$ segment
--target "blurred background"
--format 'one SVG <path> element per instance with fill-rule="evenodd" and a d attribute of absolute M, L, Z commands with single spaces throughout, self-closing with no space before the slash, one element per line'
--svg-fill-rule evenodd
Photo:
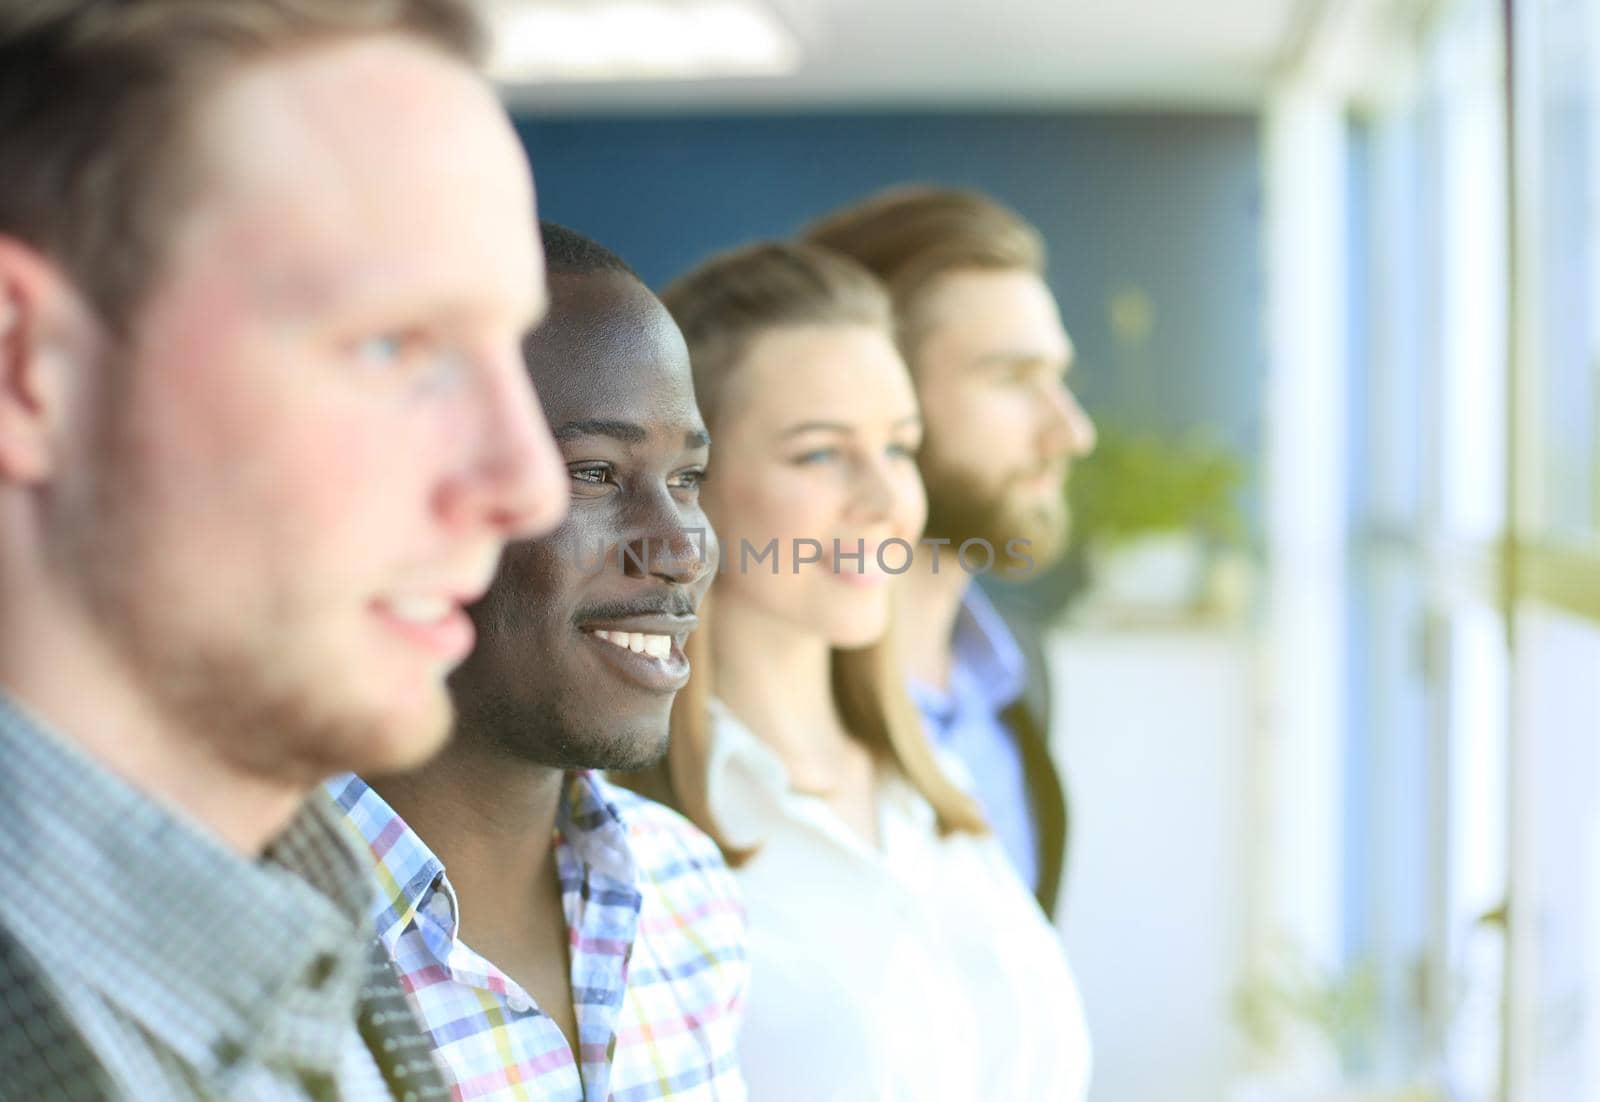
<path fill-rule="evenodd" d="M 1041 227 L 1051 247 L 1050 279 L 1077 347 L 1076 388 L 1102 431 L 1098 454 L 1074 470 L 1077 543 L 1068 563 L 1013 596 L 1049 626 L 1057 689 L 1055 745 L 1075 801 L 1063 931 L 1079 974 L 1097 1048 L 1094 1102 L 1295 1102 L 1396 1099 L 1597 1102 L 1600 1090 L 1600 161 L 1600 0 L 664 0 L 484 0 L 497 26 L 497 72 L 535 166 L 542 212 L 616 248 L 656 287 L 715 249 L 792 231 L 814 215 L 887 184 L 919 180 L 982 188 Z"/>

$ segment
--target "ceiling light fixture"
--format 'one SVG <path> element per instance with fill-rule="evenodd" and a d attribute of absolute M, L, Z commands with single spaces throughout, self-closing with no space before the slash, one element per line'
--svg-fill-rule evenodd
<path fill-rule="evenodd" d="M 798 68 L 801 53 L 795 38 L 769 7 L 751 0 L 492 0 L 485 5 L 494 42 L 489 74 L 501 83 L 588 82 L 784 75 Z"/>

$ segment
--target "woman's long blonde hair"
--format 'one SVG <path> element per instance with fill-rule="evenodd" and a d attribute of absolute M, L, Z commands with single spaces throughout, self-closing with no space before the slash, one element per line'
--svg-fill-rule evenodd
<path fill-rule="evenodd" d="M 739 366 L 759 336 L 778 327 L 820 325 L 868 325 L 894 335 L 893 311 L 885 289 L 863 266 L 817 246 L 768 241 L 717 255 L 671 284 L 660 296 L 682 330 L 689 350 L 698 402 L 714 438 Z M 985 832 L 988 828 L 976 803 L 945 776 L 931 748 L 918 711 L 909 696 L 891 627 L 875 644 L 852 650 L 833 649 L 831 664 L 832 693 L 847 731 L 900 771 L 934 808 L 941 831 Z M 710 810 L 707 778 L 711 741 L 710 703 L 715 694 L 708 610 L 715 597 L 714 589 L 702 607 L 702 623 L 685 646 L 694 673 L 673 704 L 668 754 L 661 768 L 622 779 L 637 789 L 673 805 L 715 839 L 732 861 L 750 855 L 729 845 Z"/>

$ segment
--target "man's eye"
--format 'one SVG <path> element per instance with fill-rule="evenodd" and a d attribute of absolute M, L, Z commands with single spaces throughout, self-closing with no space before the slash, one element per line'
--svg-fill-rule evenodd
<path fill-rule="evenodd" d="M 415 335 L 402 333 L 387 333 L 367 337 L 358 343 L 355 350 L 356 358 L 363 363 L 375 367 L 390 366 L 404 361 L 407 357 L 416 355 L 420 349 L 421 342 Z"/>
<path fill-rule="evenodd" d="M 673 479 L 674 488 L 682 488 L 697 489 L 703 485 L 707 478 L 707 471 L 703 468 L 696 468 L 682 472 Z"/>
<path fill-rule="evenodd" d="M 358 342 L 353 353 L 356 361 L 371 371 L 400 376 L 412 381 L 434 384 L 456 378 L 466 361 L 457 350 L 425 333 L 405 330 L 372 335 Z"/>
<path fill-rule="evenodd" d="M 603 466 L 581 467 L 570 468 L 570 474 L 574 481 L 595 485 L 604 485 L 612 481 L 612 473 L 609 467 Z"/>

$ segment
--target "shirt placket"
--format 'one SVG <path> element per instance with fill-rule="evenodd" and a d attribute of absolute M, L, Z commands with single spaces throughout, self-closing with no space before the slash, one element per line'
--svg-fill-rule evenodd
<path fill-rule="evenodd" d="M 566 1040 L 555 1023 L 520 984 L 456 937 L 456 909 L 447 879 L 441 874 L 433 889 L 417 910 L 417 921 L 436 960 L 454 983 L 478 992 L 501 1005 L 505 1019 L 504 1026 L 496 1027 L 508 1031 L 507 1043 L 518 1053 L 531 1047 L 511 1041 L 510 1035 L 529 1029 L 538 1033 L 538 1041 L 531 1049 L 543 1053 L 567 1048 Z M 540 1096 L 553 1099 L 576 1099 L 582 1097 L 578 1062 L 575 1053 L 573 1063 L 545 1070 L 539 1084 Z"/>
<path fill-rule="evenodd" d="M 557 847 L 562 869 L 564 905 L 573 932 L 571 976 L 579 1034 L 580 1058 L 586 1102 L 604 1102 L 610 1096 L 610 1083 L 639 911 L 637 892 L 632 886 L 620 882 L 582 860 L 564 840 Z"/>

